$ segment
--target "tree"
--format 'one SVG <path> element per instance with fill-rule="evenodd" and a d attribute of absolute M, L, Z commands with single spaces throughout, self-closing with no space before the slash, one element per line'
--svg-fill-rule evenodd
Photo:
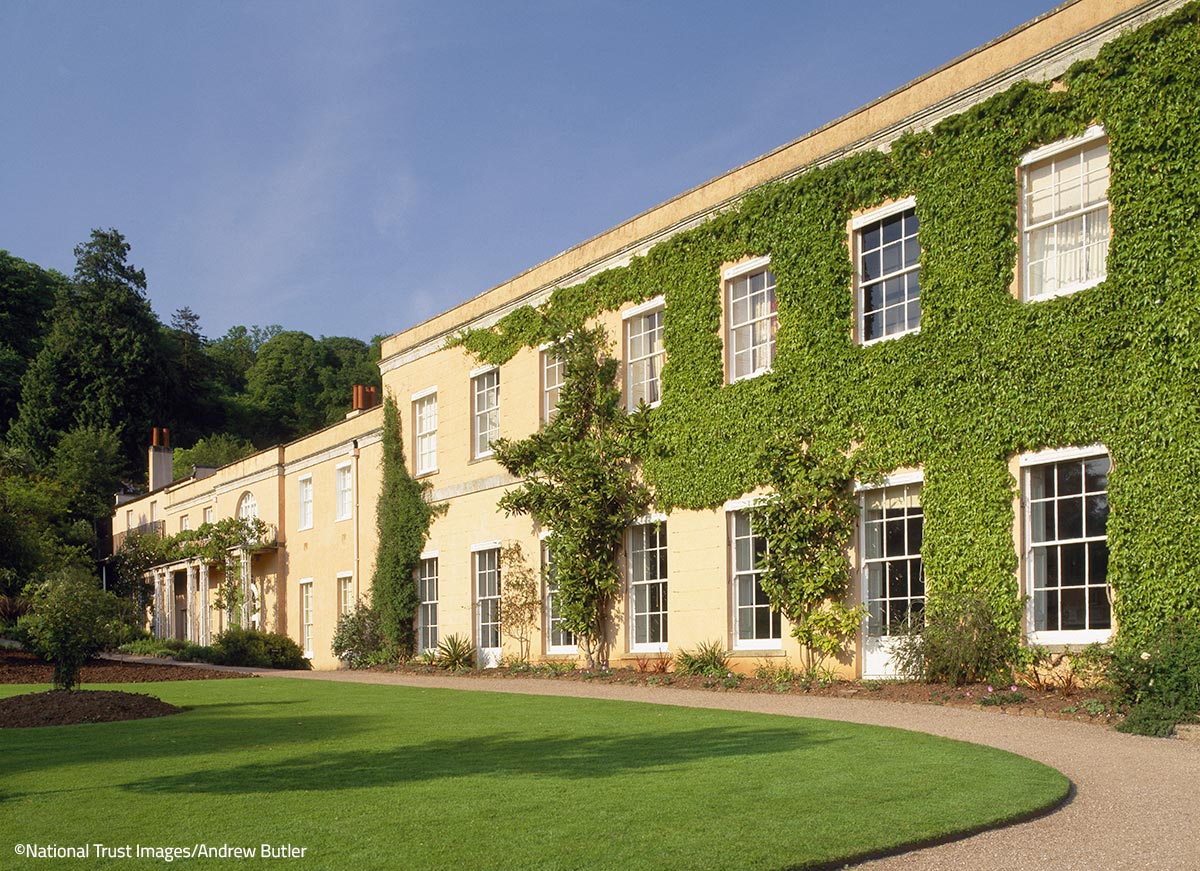
<path fill-rule="evenodd" d="M 807 651 L 809 669 L 817 665 L 817 653 L 828 656 L 839 654 L 846 639 L 857 630 L 863 611 L 846 607 L 844 600 L 850 577 L 848 549 L 855 527 L 858 509 L 853 490 L 855 459 L 850 453 L 836 451 L 820 454 L 811 450 L 812 436 L 802 433 L 780 434 L 764 451 L 761 461 L 765 478 L 774 492 L 749 511 L 754 532 L 765 537 L 769 545 L 759 561 L 761 587 L 775 609 L 790 621 L 793 635 Z"/>
<path fill-rule="evenodd" d="M 20 381 L 29 365 L 37 355 L 49 326 L 50 316 L 58 294 L 65 292 L 69 282 L 65 276 L 12 256 L 6 251 L 0 250 L 0 432 L 4 431 L 17 412 L 20 395 Z"/>
<path fill-rule="evenodd" d="M 321 392 L 317 400 L 324 414 L 323 425 L 329 425 L 343 419 L 351 404 L 352 386 L 357 384 L 381 386 L 381 377 L 377 358 L 373 361 L 371 347 L 360 340 L 348 337 L 321 337 L 319 343 L 324 352 L 325 360 L 319 374 Z"/>
<path fill-rule="evenodd" d="M 77 686 L 81 664 L 113 642 L 120 632 L 120 603 L 114 595 L 101 590 L 86 572 L 79 570 L 67 570 L 39 586 L 34 592 L 31 613 L 21 619 L 37 653 L 54 664 L 54 689 L 70 690 Z"/>
<path fill-rule="evenodd" d="M 145 274 L 126 262 L 130 246 L 119 232 L 94 230 L 89 241 L 76 247 L 77 264 L 73 281 L 66 293 L 60 294 L 52 313 L 52 327 L 39 353 L 23 377 L 18 417 L 11 431 L 12 440 L 40 461 L 49 458 L 63 434 L 80 426 L 108 428 L 118 435 L 125 460 L 133 467 L 139 467 L 146 436 L 163 406 L 163 373 L 166 368 L 159 340 L 160 324 L 147 302 Z"/>
<path fill-rule="evenodd" d="M 255 452 L 255 447 L 250 441 L 230 433 L 214 433 L 207 437 L 199 439 L 191 448 L 173 450 L 173 479 L 178 480 L 190 476 L 194 466 L 218 468 L 249 456 Z"/>
<path fill-rule="evenodd" d="M 49 466 L 50 472 L 61 485 L 67 498 L 70 517 L 86 525 L 94 542 L 106 541 L 111 528 L 113 494 L 118 490 L 126 470 L 118 437 L 111 428 L 79 426 L 62 436 L 55 448 Z"/>
<path fill-rule="evenodd" d="M 92 538 L 90 529 L 81 531 L 72 522 L 69 499 L 63 485 L 38 471 L 32 459 L 22 451 L 0 443 L 0 595 L 18 595 L 27 585 L 69 565 L 83 565 L 87 563 L 86 546 Z"/>
<path fill-rule="evenodd" d="M 409 474 L 405 460 L 399 414 L 394 398 L 389 395 L 385 398 L 382 446 L 382 484 L 377 510 L 378 546 L 372 584 L 372 604 L 379 616 L 381 631 L 388 644 L 404 656 L 411 655 L 415 646 L 415 619 L 420 600 L 417 587 L 416 571 L 433 517 L 443 510 L 426 500 L 430 484 L 415 479 Z"/>
<path fill-rule="evenodd" d="M 607 667 L 610 641 L 608 633 L 612 607 L 621 589 L 621 565 L 618 557 L 627 527 L 637 517 L 645 513 L 650 503 L 649 489 L 638 479 L 637 466 L 644 437 L 644 415 L 627 415 L 615 384 L 618 363 L 610 357 L 604 328 L 578 328 L 553 344 L 553 349 L 564 361 L 564 383 L 559 395 L 558 414 L 543 429 L 520 441 L 501 439 L 492 444 L 497 460 L 511 473 L 525 480 L 500 498 L 499 505 L 507 514 L 525 514 L 550 532 L 546 542 L 553 555 L 559 608 L 564 628 L 576 634 L 590 667 Z"/>
<path fill-rule="evenodd" d="M 259 443 L 288 441 L 324 426 L 325 421 L 319 401 L 319 378 L 325 362 L 325 352 L 318 342 L 306 333 L 298 331 L 284 331 L 265 342 L 258 350 L 255 361 L 246 374 L 245 402 L 253 412 L 254 440 Z"/>

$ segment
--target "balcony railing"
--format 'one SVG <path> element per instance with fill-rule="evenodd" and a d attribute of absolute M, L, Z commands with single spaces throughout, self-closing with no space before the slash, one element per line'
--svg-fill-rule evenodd
<path fill-rule="evenodd" d="M 160 520 L 142 524 L 136 527 L 114 534 L 112 542 L 113 553 L 119 553 L 126 539 L 132 535 L 149 535 L 161 537 L 165 534 L 165 521 Z"/>

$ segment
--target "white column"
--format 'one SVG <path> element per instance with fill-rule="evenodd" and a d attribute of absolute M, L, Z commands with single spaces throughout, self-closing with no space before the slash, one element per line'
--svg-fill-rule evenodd
<path fill-rule="evenodd" d="M 164 610 L 164 593 L 161 570 L 152 570 L 151 574 L 154 592 L 154 635 L 160 639 L 165 637 L 164 631 L 165 627 Z"/>
<path fill-rule="evenodd" d="M 200 592 L 199 598 L 200 602 L 199 611 L 199 643 L 203 645 L 209 645 L 211 634 L 211 610 L 209 604 L 209 567 L 207 562 L 201 562 L 199 568 Z"/>
<path fill-rule="evenodd" d="M 241 609 L 241 625 L 243 629 L 250 628 L 250 597 L 251 557 L 248 549 L 243 548 L 241 552 L 240 568 L 242 596 Z"/>
<path fill-rule="evenodd" d="M 194 562 L 187 565 L 186 576 L 187 590 L 186 594 L 187 622 L 185 629 L 185 639 L 195 643 L 197 638 L 196 602 L 198 598 L 195 593 L 197 570 Z"/>

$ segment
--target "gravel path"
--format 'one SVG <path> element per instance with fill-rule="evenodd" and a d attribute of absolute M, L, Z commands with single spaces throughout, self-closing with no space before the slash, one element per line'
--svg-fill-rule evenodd
<path fill-rule="evenodd" d="M 1074 785 L 1073 795 L 1060 810 L 1039 819 L 945 844 L 857 865 L 871 871 L 927 871 L 1044 869 L 1048 871 L 1103 871 L 1200 868 L 1200 743 L 1175 739 L 1155 739 L 1126 735 L 1095 725 L 938 707 L 847 699 L 715 692 L 546 680 L 399 675 L 371 672 L 260 672 L 282 677 L 530 694 L 587 697 L 820 718 L 908 729 L 998 747 L 1051 765 L 1064 773 Z"/>

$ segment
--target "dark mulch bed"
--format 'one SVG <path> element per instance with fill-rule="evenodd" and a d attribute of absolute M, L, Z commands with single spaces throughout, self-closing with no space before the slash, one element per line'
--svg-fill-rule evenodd
<path fill-rule="evenodd" d="M 27 694 L 0 699 L 0 728 L 49 726 L 122 721 L 163 716 L 183 710 L 149 695 L 115 691 L 76 690 L 71 692 L 51 691 Z M 85 663 L 80 672 L 80 683 L 97 684 L 221 679 L 251 677 L 243 673 L 191 668 L 174 664 L 123 662 L 93 658 Z M 29 652 L 0 648 L 0 684 L 52 684 L 54 668 Z"/>
<path fill-rule="evenodd" d="M 130 683 L 189 680 L 202 680 L 251 677 L 244 673 L 195 668 L 168 663 L 146 663 L 124 662 L 100 659 L 91 659 L 81 669 L 80 682 L 89 684 Z M 0 684 L 51 684 L 53 680 L 53 666 L 42 661 L 32 654 L 24 651 L 0 648 Z"/>
<path fill-rule="evenodd" d="M 113 691 L 74 690 L 70 692 L 58 690 L 14 696 L 0 700 L 0 728 L 36 727 L 122 721 L 164 716 L 185 710 L 148 695 Z"/>
<path fill-rule="evenodd" d="M 1110 695 L 1103 690 L 1072 687 L 1067 693 L 1061 689 L 1041 690 L 1019 685 L 1016 690 L 1023 698 L 1017 697 L 1009 686 L 966 685 L 958 687 L 902 681 L 837 681 L 827 685 L 780 682 L 745 676 L 735 678 L 715 678 L 621 668 L 602 672 L 579 669 L 555 672 L 549 668 L 516 666 L 491 669 L 475 669 L 463 674 L 494 679 L 533 678 L 707 690 L 717 692 L 747 692 L 821 696 L 935 705 L 991 711 L 1012 715 L 1070 720 L 1111 726 L 1123 719 L 1114 709 Z M 414 664 L 376 666 L 372 670 L 419 674 L 445 674 L 434 666 Z"/>

